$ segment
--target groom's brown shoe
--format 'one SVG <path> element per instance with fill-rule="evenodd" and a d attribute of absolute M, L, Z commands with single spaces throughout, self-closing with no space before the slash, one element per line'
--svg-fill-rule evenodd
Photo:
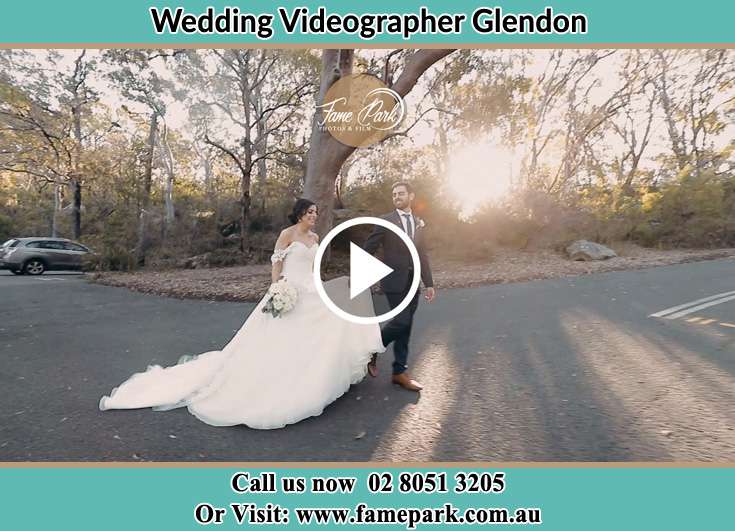
<path fill-rule="evenodd" d="M 405 389 L 416 392 L 423 390 L 423 386 L 416 381 L 412 379 L 405 373 L 398 374 L 394 374 L 392 377 L 392 383 L 399 385 Z"/>
<path fill-rule="evenodd" d="M 367 366 L 368 374 L 372 377 L 376 377 L 378 373 L 377 366 L 377 355 L 375 352 L 372 356 L 371 360 L 368 362 Z"/>

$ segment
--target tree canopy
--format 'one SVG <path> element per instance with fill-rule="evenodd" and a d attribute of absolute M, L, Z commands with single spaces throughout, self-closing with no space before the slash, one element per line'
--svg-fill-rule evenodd
<path fill-rule="evenodd" d="M 735 116 L 735 51 L 723 49 L 657 50 L 148 50 L 0 50 L 0 239 L 26 235 L 53 235 L 79 239 L 99 252 L 101 268 L 127 268 L 143 265 L 174 265 L 186 257 L 209 252 L 224 264 L 262 260 L 293 201 L 304 194 L 321 204 L 322 233 L 333 224 L 333 212 L 378 213 L 390 209 L 389 186 L 397 180 L 412 180 L 418 192 L 416 209 L 434 233 L 437 251 L 463 255 L 461 241 L 473 238 L 480 250 L 497 245 L 554 246 L 580 236 L 602 241 L 629 240 L 651 246 L 721 246 L 735 243 L 733 120 Z M 334 80 L 353 72 L 370 72 L 405 97 L 409 112 L 401 127 L 377 145 L 358 149 L 343 145 L 314 126 L 316 106 Z"/>

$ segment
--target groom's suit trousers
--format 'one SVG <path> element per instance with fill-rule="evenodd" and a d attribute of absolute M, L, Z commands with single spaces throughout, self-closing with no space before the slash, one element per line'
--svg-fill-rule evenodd
<path fill-rule="evenodd" d="M 409 348 L 409 343 L 413 320 L 419 301 L 419 294 L 418 290 L 410 304 L 399 314 L 387 323 L 382 329 L 382 343 L 387 347 L 392 341 L 394 351 L 393 374 L 399 374 L 407 371 L 407 363 Z M 404 292 L 392 293 L 385 293 L 391 309 L 397 307 L 403 300 L 407 294 L 408 290 Z"/>

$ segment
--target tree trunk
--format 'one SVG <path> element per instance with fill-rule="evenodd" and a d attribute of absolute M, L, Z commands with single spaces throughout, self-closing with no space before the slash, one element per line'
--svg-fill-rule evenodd
<path fill-rule="evenodd" d="M 345 208 L 344 199 L 344 194 L 346 190 L 347 181 L 352 164 L 352 162 L 345 162 L 339 170 L 335 186 L 335 193 L 336 195 L 334 205 L 336 209 L 341 209 Z M 354 158 L 347 160 L 354 160 Z"/>
<path fill-rule="evenodd" d="M 59 236 L 59 225 L 63 207 L 62 200 L 62 185 L 58 183 L 54 185 L 54 209 L 52 223 L 52 231 L 51 237 L 55 238 Z"/>
<path fill-rule="evenodd" d="M 676 110 L 669 95 L 668 78 L 668 59 L 663 51 L 659 50 L 656 53 L 659 60 L 660 70 L 658 75 L 659 79 L 659 84 L 658 88 L 660 96 L 660 100 L 664 111 L 664 115 L 671 144 L 672 150 L 675 156 L 679 170 L 683 170 L 686 166 L 688 162 L 688 155 L 686 152 L 685 141 L 679 134 L 676 123 Z"/>
<path fill-rule="evenodd" d="M 72 197 L 72 229 L 73 239 L 78 240 L 81 235 L 81 212 L 82 190 L 82 183 L 78 177 L 71 180 L 70 185 Z"/>
<path fill-rule="evenodd" d="M 154 111 L 151 115 L 148 142 L 148 151 L 145 162 L 145 172 L 143 178 L 143 196 L 139 213 L 137 243 L 135 251 L 136 262 L 138 266 L 144 266 L 148 244 L 148 227 L 150 203 L 150 197 L 152 181 L 152 172 L 154 153 L 158 117 L 158 113 Z"/>
<path fill-rule="evenodd" d="M 250 186 L 250 180 L 248 175 L 247 181 L 243 176 L 240 203 L 241 208 L 240 219 L 240 235 L 241 237 L 240 248 L 242 252 L 247 252 L 249 249 L 249 236 L 248 231 L 249 215 L 249 211 L 251 203 Z"/>
<path fill-rule="evenodd" d="M 72 231 L 73 239 L 77 240 L 81 237 L 82 163 L 81 158 L 83 149 L 83 145 L 81 120 L 82 108 L 86 100 L 83 96 L 85 92 L 85 84 L 87 73 L 83 63 L 86 53 L 84 49 L 75 62 L 75 67 L 73 76 L 71 109 L 73 125 L 74 139 L 72 173 L 70 180 L 70 185 L 72 197 Z"/>
<path fill-rule="evenodd" d="M 164 128 L 163 140 L 162 145 L 164 151 L 166 175 L 166 180 L 164 192 L 164 201 L 165 205 L 164 216 L 164 228 L 163 232 L 164 238 L 167 238 L 174 224 L 175 218 L 175 209 L 173 199 L 173 191 L 175 174 L 174 165 L 174 161 L 171 148 L 168 139 L 168 129 Z"/>
<path fill-rule="evenodd" d="M 342 165 L 355 148 L 341 144 L 333 138 L 329 132 L 319 126 L 319 111 L 316 109 L 312 122 L 312 129 L 304 188 L 304 196 L 317 204 L 319 215 L 316 228 L 317 233 L 323 237 L 331 228 L 333 221 L 333 211 L 335 192 L 335 181 Z M 318 97 L 318 105 L 323 104 L 326 93 L 333 83 L 345 75 L 350 75 L 352 68 L 353 50 L 341 50 L 327 49 L 322 52 L 322 68 L 320 78 L 320 89 Z M 346 71 L 342 71 L 343 66 Z"/>
<path fill-rule="evenodd" d="M 70 180 L 70 184 L 72 199 L 72 235 L 73 239 L 78 240 L 81 235 L 81 201 L 82 199 L 81 192 L 82 185 L 81 168 L 82 136 L 81 127 L 81 104 L 76 100 L 72 107 L 73 122 L 75 139 L 74 150 L 74 165 L 72 178 Z"/>
<path fill-rule="evenodd" d="M 326 131 L 319 131 L 317 126 L 312 134 L 310 153 L 308 160 L 306 180 L 304 188 L 304 196 L 316 203 L 319 210 L 319 215 L 316 230 L 319 235 L 323 236 L 331 229 L 333 221 L 333 211 L 335 195 L 335 181 L 344 162 L 355 148 L 343 145 L 337 141 Z M 312 155 L 311 150 L 318 149 L 316 154 Z"/>
<path fill-rule="evenodd" d="M 268 139 L 266 123 L 264 119 L 259 119 L 256 123 L 257 138 L 255 143 L 256 145 L 256 156 L 260 157 L 257 164 L 257 173 L 256 180 L 260 196 L 260 203 L 259 208 L 262 214 L 266 212 L 267 180 L 267 175 L 266 154 L 268 150 Z M 261 88 L 262 84 L 256 86 L 253 94 L 256 102 L 256 111 L 259 116 L 263 110 L 263 101 L 261 93 Z"/>
<path fill-rule="evenodd" d="M 445 113 L 439 113 L 436 128 L 438 145 L 436 145 L 437 149 L 435 157 L 435 163 L 437 166 L 437 173 L 442 179 L 446 179 L 448 173 L 447 162 L 449 159 L 449 148 L 448 131 L 449 127 L 447 123 L 447 119 Z M 436 93 L 432 94 L 432 101 L 434 106 L 440 108 L 447 108 L 448 94 L 445 85 L 442 85 L 440 98 Z"/>
<path fill-rule="evenodd" d="M 173 226 L 175 218 L 175 212 L 173 200 L 173 193 L 174 177 L 173 172 L 168 169 L 165 189 L 164 193 L 165 207 L 164 226 L 165 224 L 165 235 L 169 234 Z"/>
<path fill-rule="evenodd" d="M 248 231 L 249 213 L 251 202 L 251 194 L 250 190 L 253 165 L 253 152 L 254 146 L 251 135 L 252 121 L 252 90 L 249 51 L 240 62 L 240 78 L 241 102 L 245 120 L 243 147 L 243 164 L 239 163 L 242 176 L 240 205 L 241 209 L 240 222 L 240 250 L 246 253 L 249 249 L 249 235 Z"/>
<path fill-rule="evenodd" d="M 304 188 L 305 197 L 315 202 L 319 209 L 319 216 L 316 228 L 317 233 L 322 237 L 332 228 L 336 179 L 343 164 L 356 148 L 341 144 L 318 124 L 319 110 L 314 113 Z M 411 55 L 403 71 L 391 88 L 403 97 L 413 89 L 421 75 L 431 66 L 454 50 L 436 49 L 438 50 L 418 50 Z M 351 74 L 355 50 L 343 50 L 325 49 L 322 54 L 322 65 L 320 89 L 318 99 L 318 105 L 322 104 L 327 91 L 341 77 Z"/>
<path fill-rule="evenodd" d="M 215 195 L 212 166 L 210 158 L 207 156 L 203 156 L 201 159 L 204 171 L 204 176 L 205 190 L 206 194 L 210 199 L 214 199 Z"/>

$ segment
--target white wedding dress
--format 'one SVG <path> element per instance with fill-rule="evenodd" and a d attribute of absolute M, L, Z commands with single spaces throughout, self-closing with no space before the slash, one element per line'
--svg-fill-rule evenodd
<path fill-rule="evenodd" d="M 238 332 L 222 350 L 204 353 L 167 368 L 151 365 L 146 372 L 135 374 L 99 401 L 100 410 L 154 407 L 158 411 L 186 406 L 191 413 L 206 423 L 215 426 L 228 426 L 242 424 L 259 429 L 279 428 L 312 416 L 320 415 L 325 407 L 346 392 L 350 386 L 363 379 L 372 353 L 384 351 L 379 325 L 359 325 L 344 320 L 331 312 L 321 300 L 314 286 L 312 271 L 317 245 L 309 247 L 301 242 L 294 242 L 284 250 L 275 252 L 273 260 L 283 260 L 283 277 L 298 290 L 298 300 L 294 309 L 278 318 L 261 311 L 265 301 L 261 300 Z M 369 290 L 351 302 L 362 315 L 373 312 Z M 347 277 L 328 282 L 327 291 L 334 297 L 348 293 Z"/>

